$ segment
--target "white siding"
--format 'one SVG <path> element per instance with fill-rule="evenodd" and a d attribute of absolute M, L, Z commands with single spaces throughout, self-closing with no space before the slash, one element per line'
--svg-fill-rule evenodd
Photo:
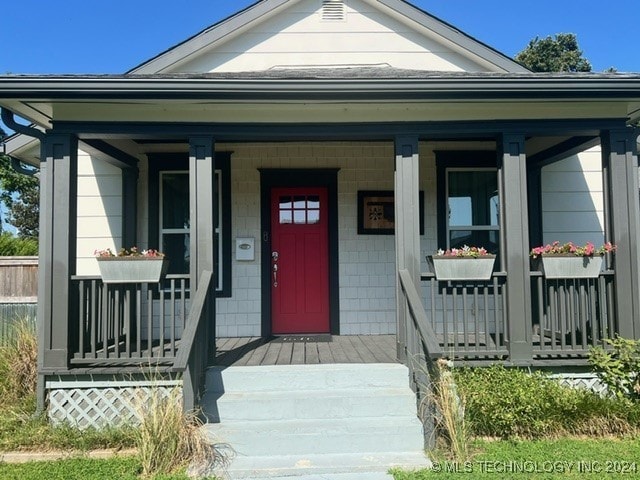
<path fill-rule="evenodd" d="M 601 163 L 601 152 L 599 147 L 595 147 L 586 151 L 542 168 L 542 204 L 543 226 L 543 243 L 550 243 L 557 240 L 563 243 L 570 241 L 580 244 L 590 241 L 597 245 L 602 245 L 604 238 L 603 193 Z"/>
<path fill-rule="evenodd" d="M 318 0 L 302 0 L 278 15 L 252 27 L 251 32 L 240 32 L 231 39 L 210 47 L 198 53 L 198 57 L 171 68 L 166 72 L 229 72 L 266 70 L 277 67 L 308 67 L 368 65 L 389 66 L 398 68 L 440 71 L 481 71 L 485 69 L 434 38 L 431 32 L 417 30 L 384 14 L 380 10 L 361 0 L 345 0 L 346 15 L 344 20 L 323 20 L 321 13 L 322 2 Z"/>
<path fill-rule="evenodd" d="M 353 143 L 285 144 L 277 146 L 267 144 L 219 144 L 218 149 L 233 151 L 231 176 L 232 186 L 232 237 L 260 237 L 260 177 L 257 168 L 338 168 L 339 260 L 339 280 L 340 326 L 342 334 L 382 334 L 395 332 L 395 249 L 393 236 L 357 235 L 357 190 L 393 190 L 394 149 L 391 143 Z M 219 336 L 259 336 L 261 321 L 261 283 L 260 278 L 261 242 L 256 242 L 256 257 L 254 262 L 232 262 L 232 298 L 217 300 L 217 326 Z M 425 158 L 421 178 L 425 179 L 422 188 L 426 194 L 427 234 L 423 238 L 426 252 L 435 249 L 435 190 L 427 185 L 435 181 L 433 158 Z"/>
<path fill-rule="evenodd" d="M 376 334 L 395 333 L 395 248 L 393 236 L 357 235 L 357 191 L 362 190 L 393 190 L 394 149 L 392 143 L 368 143 L 346 142 L 342 143 L 280 144 L 232 144 L 218 145 L 219 150 L 234 151 L 231 164 L 232 198 L 232 237 L 260 237 L 260 178 L 258 168 L 338 168 L 339 280 L 340 326 L 341 334 Z M 232 298 L 217 299 L 217 327 L 219 336 L 259 336 L 261 329 L 261 243 L 256 241 L 256 257 L 254 262 L 232 262 Z M 424 144 L 420 144 L 420 189 L 425 193 L 425 234 L 421 236 L 421 254 L 422 270 L 427 271 L 425 256 L 437 250 L 436 174 L 434 149 L 451 148 L 451 144 Z M 468 144 L 464 148 L 486 148 L 486 145 Z"/>
<path fill-rule="evenodd" d="M 77 207 L 78 211 L 77 232 L 77 275 L 98 275 L 97 263 L 94 258 L 93 252 L 98 249 L 110 248 L 115 249 L 121 245 L 122 229 L 122 185 L 120 169 L 100 160 L 94 158 L 82 151 L 78 151 L 78 198 Z"/>

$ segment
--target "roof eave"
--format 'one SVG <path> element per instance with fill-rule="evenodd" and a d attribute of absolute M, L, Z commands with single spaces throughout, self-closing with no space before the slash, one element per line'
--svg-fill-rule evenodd
<path fill-rule="evenodd" d="M 99 99 L 158 100 L 223 100 L 227 101 L 244 100 L 366 100 L 439 100 L 454 99 L 458 100 L 559 99 L 640 99 L 640 75 L 617 78 L 585 78 L 566 76 L 541 78 L 530 75 L 525 77 L 495 77 L 469 76 L 453 78 L 446 77 L 415 79 L 221 79 L 204 78 L 110 77 L 81 78 L 59 77 L 0 77 L 0 100 L 43 101 L 64 100 L 83 101 Z"/>

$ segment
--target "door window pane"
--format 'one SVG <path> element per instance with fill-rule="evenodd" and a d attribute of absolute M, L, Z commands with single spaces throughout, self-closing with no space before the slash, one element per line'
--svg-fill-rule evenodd
<path fill-rule="evenodd" d="M 279 220 L 280 224 L 290 224 L 292 223 L 297 225 L 316 224 L 320 221 L 320 197 L 316 195 L 303 196 L 305 195 L 297 195 L 295 196 L 281 196 L 279 199 Z"/>

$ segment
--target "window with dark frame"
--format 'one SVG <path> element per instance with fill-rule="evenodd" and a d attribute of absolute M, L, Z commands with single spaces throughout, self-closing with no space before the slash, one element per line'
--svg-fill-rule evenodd
<path fill-rule="evenodd" d="M 188 154 L 156 154 L 149 157 L 149 185 L 150 227 L 149 238 L 157 239 L 159 249 L 165 253 L 170 260 L 168 274 L 188 274 L 190 263 L 190 231 Z M 215 260 L 216 270 L 216 295 L 220 297 L 231 297 L 231 238 L 230 199 L 230 153 L 216 153 L 216 166 L 214 182 L 214 194 L 217 201 L 217 207 L 214 213 L 214 229 L 211 239 L 216 241 L 217 253 Z"/>
<path fill-rule="evenodd" d="M 436 152 L 440 190 L 438 196 L 439 248 L 459 248 L 465 245 L 484 247 L 491 253 L 498 254 L 500 247 L 500 203 L 495 152 Z"/>
<path fill-rule="evenodd" d="M 492 253 L 497 253 L 499 248 L 499 199 L 497 185 L 497 169 L 447 169 L 447 205 L 448 209 L 447 222 L 447 248 L 459 248 L 465 245 L 474 246 L 482 246 Z"/>

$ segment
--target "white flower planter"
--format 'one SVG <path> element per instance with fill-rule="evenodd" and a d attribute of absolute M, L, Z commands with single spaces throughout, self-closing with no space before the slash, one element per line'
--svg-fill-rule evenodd
<path fill-rule="evenodd" d="M 603 256 L 584 257 L 572 255 L 543 255 L 535 259 L 537 270 L 542 272 L 547 279 L 572 278 L 597 278 L 602 270 Z"/>
<path fill-rule="evenodd" d="M 438 280 L 448 281 L 463 280 L 481 280 L 485 281 L 490 279 L 492 274 L 495 261 L 495 255 L 485 255 L 477 258 L 432 256 L 426 257 L 432 271 Z"/>
<path fill-rule="evenodd" d="M 97 257 L 99 267 L 102 279 L 104 283 L 157 283 L 166 273 L 169 262 L 166 258 L 152 257 Z"/>

